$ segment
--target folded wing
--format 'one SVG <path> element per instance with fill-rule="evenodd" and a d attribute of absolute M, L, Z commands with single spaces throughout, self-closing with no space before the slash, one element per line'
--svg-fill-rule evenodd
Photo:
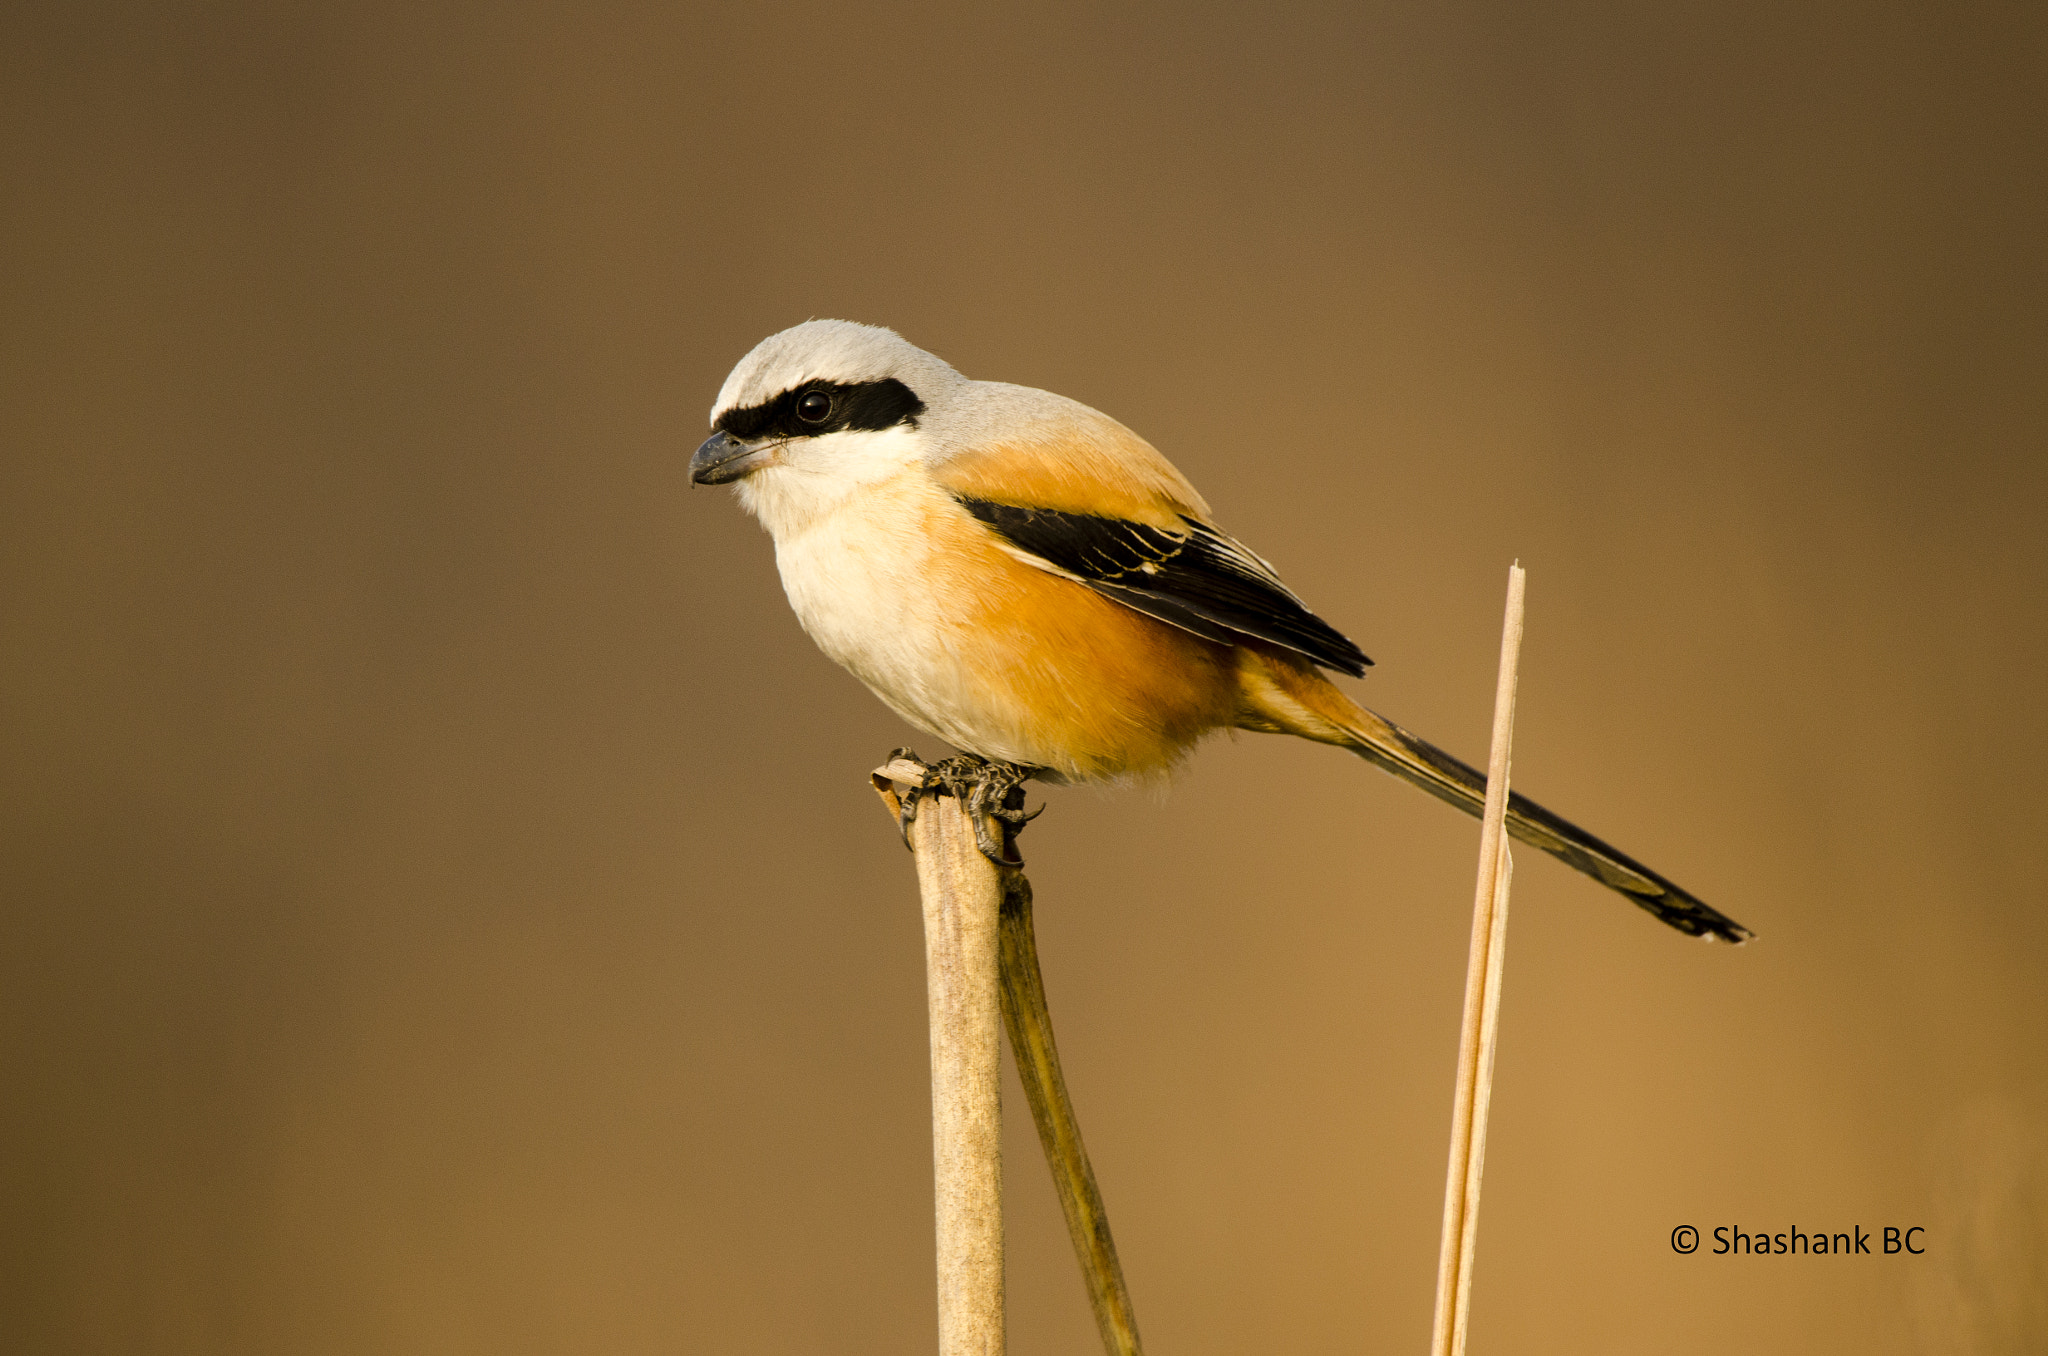
<path fill-rule="evenodd" d="M 1322 666 L 1360 677 L 1372 663 L 1354 643 L 1316 616 L 1281 582 L 1269 564 L 1217 528 L 1181 513 L 1172 527 L 976 498 L 956 493 L 955 498 L 976 518 L 991 528 L 1015 553 L 1031 563 L 1077 581 L 1116 602 L 1212 641 L 1232 645 L 1250 637 L 1284 647 Z"/>

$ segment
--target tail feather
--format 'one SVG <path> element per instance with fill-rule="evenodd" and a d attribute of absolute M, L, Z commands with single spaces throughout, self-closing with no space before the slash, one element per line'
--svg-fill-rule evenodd
<path fill-rule="evenodd" d="M 1510 791 L 1505 827 L 1512 838 L 1540 849 L 1625 896 L 1666 923 L 1690 935 L 1742 944 L 1754 934 L 1658 873 L 1517 792 Z M 1483 810 L 1486 775 L 1371 711 L 1359 710 L 1365 718 L 1347 732 L 1356 737 L 1350 748 L 1371 763 L 1477 817 Z"/>
<path fill-rule="evenodd" d="M 1314 670 L 1279 656 L 1258 656 L 1241 670 L 1242 689 L 1251 706 L 1242 723 L 1248 728 L 1290 733 L 1348 748 L 1383 770 L 1477 817 L 1483 812 L 1486 774 L 1352 701 Z M 1624 896 L 1669 925 L 1689 935 L 1743 944 L 1755 934 L 1653 870 L 1518 793 L 1510 792 L 1505 825 L 1511 837 L 1546 852 Z"/>

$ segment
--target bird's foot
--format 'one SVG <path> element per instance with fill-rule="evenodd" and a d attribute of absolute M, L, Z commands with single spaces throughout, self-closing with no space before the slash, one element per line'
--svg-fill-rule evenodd
<path fill-rule="evenodd" d="M 957 797 L 966 809 L 979 851 L 991 861 L 1006 867 L 1021 867 L 1024 861 L 1014 850 L 1015 836 L 1044 809 L 1025 812 L 1023 784 L 1032 776 L 1031 768 L 963 753 L 926 766 L 907 750 L 900 749 L 891 754 L 891 760 L 904 759 L 924 769 L 923 782 L 906 787 L 899 812 L 899 830 L 909 845 L 909 825 L 914 822 L 921 797 L 940 791 Z M 1003 827 L 992 833 L 991 819 Z"/>
<path fill-rule="evenodd" d="M 1014 838 L 1038 812 L 1025 813 L 1023 784 L 1029 779 L 1032 770 L 1018 765 L 964 754 L 942 760 L 931 770 L 942 785 L 964 803 L 980 852 L 1000 866 L 1021 867 L 1024 861 L 1014 850 Z M 991 818 L 1004 827 L 991 833 Z"/>
<path fill-rule="evenodd" d="M 877 786 L 884 786 L 884 778 L 896 765 L 909 764 L 918 770 L 919 780 L 913 783 L 905 782 L 905 790 L 897 800 L 897 814 L 899 833 L 906 847 L 911 849 L 910 828 L 915 819 L 919 800 L 931 783 L 931 768 L 913 751 L 906 747 L 900 747 L 893 750 L 876 775 Z"/>

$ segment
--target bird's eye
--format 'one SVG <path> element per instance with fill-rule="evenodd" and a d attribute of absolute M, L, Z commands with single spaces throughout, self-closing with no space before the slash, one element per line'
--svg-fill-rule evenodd
<path fill-rule="evenodd" d="M 796 409 L 799 418 L 807 423 L 819 423 L 824 421 L 831 412 L 832 402 L 830 396 L 818 391 L 810 391 L 802 395 L 797 402 Z"/>

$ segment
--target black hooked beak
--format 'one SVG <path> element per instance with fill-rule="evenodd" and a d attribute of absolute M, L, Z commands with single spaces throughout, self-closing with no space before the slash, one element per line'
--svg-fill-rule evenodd
<path fill-rule="evenodd" d="M 727 432 L 722 431 L 707 439 L 697 450 L 688 465 L 692 484 L 715 485 L 728 483 L 743 479 L 761 466 L 775 444 L 753 449 Z"/>

